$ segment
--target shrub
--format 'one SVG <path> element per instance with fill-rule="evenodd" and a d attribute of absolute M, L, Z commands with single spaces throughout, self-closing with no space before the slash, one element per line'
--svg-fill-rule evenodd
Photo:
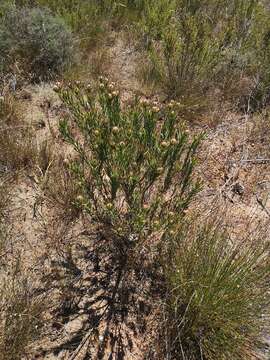
<path fill-rule="evenodd" d="M 170 358 L 177 359 L 203 359 L 207 360 L 252 359 L 260 338 L 265 320 L 269 313 L 269 244 L 257 239 L 254 243 L 246 239 L 245 243 L 237 240 L 233 243 L 224 232 L 215 226 L 207 224 L 199 225 L 197 229 L 193 226 L 187 225 L 180 230 L 171 249 L 171 262 L 166 259 L 166 265 L 167 283 L 169 288 L 167 302 L 168 309 L 167 328 L 169 338 Z"/>
<path fill-rule="evenodd" d="M 93 221 L 101 224 L 112 233 L 112 237 L 123 249 L 125 245 L 139 244 L 145 241 L 151 234 L 167 230 L 172 231 L 188 206 L 193 196 L 199 190 L 199 184 L 192 180 L 192 174 L 195 162 L 195 154 L 200 141 L 200 136 L 189 139 L 183 123 L 179 122 L 173 110 L 169 107 L 160 110 L 157 104 L 153 106 L 142 101 L 137 101 L 124 110 L 121 106 L 118 92 L 105 79 L 101 81 L 97 98 L 93 94 L 89 88 L 83 89 L 78 85 L 67 87 L 57 88 L 61 98 L 70 111 L 71 118 L 63 120 L 60 125 L 60 130 L 65 141 L 72 145 L 79 157 L 70 163 L 70 169 L 74 174 L 80 194 L 77 198 L 77 205 L 91 215 Z"/>
<path fill-rule="evenodd" d="M 67 3 L 65 0 L 55 1 L 57 0 L 38 0 L 36 2 L 38 6 L 45 7 L 49 8 L 53 13 L 61 17 L 65 22 L 72 30 L 75 33 L 79 35 L 79 40 L 81 43 L 82 47 L 88 48 L 94 45 L 104 32 L 103 14 L 100 8 L 99 2 L 93 1 L 79 1 L 73 2 L 71 1 Z"/>
<path fill-rule="evenodd" d="M 253 33 L 253 50 L 251 53 L 251 59 L 249 63 L 249 67 L 250 67 L 248 75 L 252 78 L 252 85 L 250 89 L 250 93 L 246 96 L 241 98 L 241 105 L 244 104 L 246 109 L 252 111 L 256 111 L 261 109 L 265 107 L 269 102 L 270 98 L 269 94 L 270 90 L 270 71 L 269 66 L 270 44 L 269 12 L 270 11 L 266 12 L 261 9 L 257 13 L 257 22 L 260 22 L 260 26 L 255 26 L 258 24 L 254 24 Z"/>
<path fill-rule="evenodd" d="M 49 11 L 43 9 L 33 8 L 34 9 L 24 8 L 16 9 L 11 7 L 3 16 L 0 20 L 0 70 L 5 71 L 11 68 L 12 64 L 19 64 L 27 75 L 33 80 L 48 79 L 63 70 L 66 65 L 69 64 L 73 56 L 73 43 L 71 33 L 61 19 L 52 15 Z"/>

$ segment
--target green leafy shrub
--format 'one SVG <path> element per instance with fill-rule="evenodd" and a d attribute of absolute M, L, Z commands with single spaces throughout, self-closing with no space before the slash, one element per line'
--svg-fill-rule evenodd
<path fill-rule="evenodd" d="M 169 336 L 170 358 L 177 359 L 196 359 L 215 360 L 240 359 L 244 360 L 253 359 L 254 352 L 259 342 L 265 320 L 269 313 L 269 244 L 259 239 L 253 242 L 246 239 L 244 244 L 240 241 L 232 242 L 224 232 L 217 227 L 210 224 L 191 226 L 187 224 L 176 236 L 171 249 L 171 262 L 166 260 L 166 272 L 169 289 L 167 301 L 168 309 L 167 328 Z"/>
<path fill-rule="evenodd" d="M 157 104 L 152 106 L 143 101 L 137 101 L 124 110 L 121 106 L 118 92 L 106 80 L 101 80 L 97 98 L 89 88 L 84 89 L 79 85 L 56 88 L 69 110 L 72 118 L 61 121 L 60 129 L 65 142 L 70 143 L 79 157 L 70 163 L 70 168 L 76 179 L 81 194 L 77 197 L 77 205 L 91 215 L 93 221 L 101 224 L 111 232 L 114 238 L 122 243 L 132 239 L 135 244 L 145 241 L 154 232 L 172 231 L 188 206 L 193 196 L 199 190 L 199 184 L 192 181 L 192 174 L 195 162 L 195 154 L 200 141 L 200 136 L 190 140 L 184 126 L 177 118 L 174 111 L 169 107 L 160 110 Z"/>
<path fill-rule="evenodd" d="M 69 64 L 73 56 L 73 42 L 71 32 L 60 18 L 54 16 L 47 10 L 36 8 L 31 9 L 27 8 L 22 8 L 18 9 L 10 7 L 0 19 L 0 70 L 7 71 L 11 69 L 13 64 L 17 63 L 32 80 L 48 79 L 63 70 L 66 65 Z"/>
<path fill-rule="evenodd" d="M 95 237 L 91 243 L 90 252 L 97 258 L 102 258 L 94 268 L 94 272 L 110 273 L 109 284 L 98 289 L 98 296 L 106 304 L 101 315 L 96 314 L 100 325 L 104 318 L 108 325 L 109 333 L 114 333 L 113 326 L 127 322 L 130 313 L 142 303 L 150 301 L 153 292 L 152 285 L 142 292 L 141 287 L 143 282 L 151 284 L 161 278 L 160 253 L 166 249 L 165 234 L 172 234 L 199 188 L 199 183 L 193 180 L 193 171 L 196 160 L 196 153 L 201 136 L 189 138 L 184 125 L 176 116 L 173 103 L 160 109 L 157 103 L 151 104 L 144 100 L 137 99 L 129 104 L 121 104 L 120 97 L 115 85 L 102 78 L 98 89 L 77 82 L 66 86 L 57 85 L 55 89 L 67 108 L 66 117 L 60 123 L 60 130 L 63 138 L 70 146 L 67 151 L 71 158 L 63 163 L 67 168 L 67 196 L 63 196 L 64 185 L 57 173 L 55 177 L 63 190 L 56 191 L 58 199 L 72 209 L 75 205 L 80 211 L 88 233 L 95 229 Z M 104 343 L 109 345 L 110 337 L 105 335 Z M 101 358 L 105 356 L 101 348 L 97 356 Z M 72 296 L 72 292 L 65 291 L 65 298 Z M 74 264 L 71 251 L 68 261 Z M 95 310 L 90 304 L 89 311 Z M 141 317 L 145 316 L 142 309 Z"/>

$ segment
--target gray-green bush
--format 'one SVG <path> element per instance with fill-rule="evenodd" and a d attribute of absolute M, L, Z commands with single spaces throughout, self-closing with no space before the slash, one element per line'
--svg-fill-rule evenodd
<path fill-rule="evenodd" d="M 15 63 L 18 71 L 22 71 L 32 80 L 49 79 L 54 75 L 62 71 L 71 61 L 73 57 L 73 43 L 72 34 L 63 21 L 58 17 L 53 16 L 48 10 L 36 8 L 31 9 L 27 8 L 23 8 L 17 9 L 10 6 L 0 19 L 0 71 L 5 72 L 13 72 Z"/>

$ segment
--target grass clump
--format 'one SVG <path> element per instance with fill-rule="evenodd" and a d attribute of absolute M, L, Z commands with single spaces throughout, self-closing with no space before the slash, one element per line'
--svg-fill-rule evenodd
<path fill-rule="evenodd" d="M 63 21 L 60 17 L 53 16 L 47 9 L 31 8 L 16 8 L 11 6 L 4 13 L 0 20 L 0 71 L 7 72 L 11 70 L 16 63 L 17 68 L 33 81 L 37 81 L 51 78 L 56 74 L 60 73 L 71 61 L 73 57 L 73 39 L 70 31 Z"/>
<path fill-rule="evenodd" d="M 44 190 L 47 197 L 57 208 L 60 213 L 62 218 L 73 219 L 77 218 L 81 212 L 80 207 L 77 200 L 80 195 L 80 190 L 76 183 L 73 173 L 66 164 L 69 160 L 66 158 L 61 158 L 58 160 L 54 160 L 50 169 L 49 169 L 47 178 L 44 184 Z"/>
<path fill-rule="evenodd" d="M 39 332 L 40 318 L 43 306 L 40 301 L 33 298 L 29 285 L 25 279 L 21 280 L 18 274 L 14 274 L 6 275 L 1 272 L 0 299 L 0 360 L 19 360 L 24 356 L 30 343 L 36 338 Z"/>
<path fill-rule="evenodd" d="M 19 108 L 13 96 L 8 93 L 0 98 L 0 146 L 1 150 L 0 155 L 0 171 L 4 173 L 13 172 L 29 167 L 35 162 L 36 154 L 36 150 L 31 127 L 20 119 Z"/>
<path fill-rule="evenodd" d="M 22 275 L 21 268 L 20 257 L 17 253 L 16 259 L 13 263 L 12 258 L 13 249 L 11 249 L 11 242 L 9 230 L 6 221 L 6 217 L 4 211 L 8 206 L 8 188 L 0 174 L 0 193 L 1 197 L 0 206 L 0 360 L 20 360 L 27 354 L 28 347 L 37 337 L 40 331 L 41 325 L 41 315 L 44 310 L 44 303 L 34 295 L 34 292 L 29 280 Z"/>
<path fill-rule="evenodd" d="M 196 359 L 215 360 L 240 359 L 244 360 L 253 359 L 255 349 L 259 342 L 265 320 L 269 313 L 269 243 L 265 243 L 258 239 L 254 243 L 248 240 L 244 242 L 230 241 L 228 235 L 215 226 L 207 224 L 200 226 L 194 230 L 194 226 L 187 227 L 178 233 L 171 251 L 171 263 L 166 265 L 166 272 L 169 291 L 167 300 L 168 310 L 167 326 L 169 338 L 170 359 Z"/>

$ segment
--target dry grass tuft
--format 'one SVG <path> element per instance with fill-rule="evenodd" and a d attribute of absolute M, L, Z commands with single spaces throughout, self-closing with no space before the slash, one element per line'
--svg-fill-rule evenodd
<path fill-rule="evenodd" d="M 15 272 L 9 276 L 1 274 L 0 297 L 0 360 L 20 360 L 25 354 L 28 345 L 37 337 L 41 323 L 41 315 L 43 307 L 41 301 L 37 301 L 33 296 L 31 287 L 26 279 L 21 279 L 19 275 Z"/>
<path fill-rule="evenodd" d="M 12 95 L 5 95 L 0 100 L 0 146 L 1 150 L 0 155 L 0 170 L 8 172 L 11 171 L 17 171 L 30 166 L 34 163 L 36 155 L 35 143 L 33 137 L 32 130 L 29 125 L 24 123 L 21 117 L 20 107 Z"/>
<path fill-rule="evenodd" d="M 44 188 L 45 194 L 49 201 L 54 206 L 56 211 L 61 215 L 62 219 L 67 218 L 74 219 L 80 215 L 81 211 L 79 206 L 78 208 L 78 200 L 77 200 L 80 190 L 76 184 L 74 177 L 68 166 L 68 159 L 60 157 L 53 162 L 48 172 L 46 180 L 46 184 Z"/>

